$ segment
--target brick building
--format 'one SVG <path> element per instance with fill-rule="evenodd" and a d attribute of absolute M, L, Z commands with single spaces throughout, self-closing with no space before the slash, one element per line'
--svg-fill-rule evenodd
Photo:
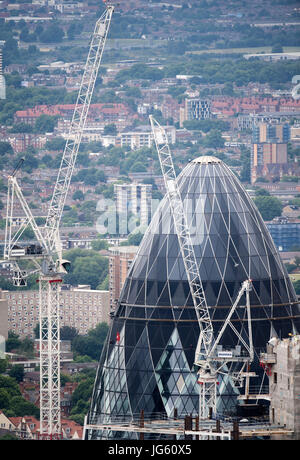
<path fill-rule="evenodd" d="M 116 303 L 119 298 L 122 288 L 127 276 L 128 271 L 138 249 L 137 246 L 123 246 L 118 247 L 113 247 L 109 249 L 111 253 L 109 257 L 109 281 L 110 303 L 111 311 L 115 311 Z"/>
<path fill-rule="evenodd" d="M 72 288 L 70 289 L 62 289 L 60 301 L 61 305 L 61 326 L 68 326 L 76 328 L 79 334 L 85 334 L 91 329 L 95 328 L 98 323 L 104 322 L 108 323 L 110 306 L 109 291 L 86 289 Z M 21 339 L 27 337 L 34 338 L 34 329 L 39 320 L 39 290 L 31 290 L 19 291 L 5 291 L 5 295 L 8 303 L 8 331 L 12 331 L 20 336 Z"/>

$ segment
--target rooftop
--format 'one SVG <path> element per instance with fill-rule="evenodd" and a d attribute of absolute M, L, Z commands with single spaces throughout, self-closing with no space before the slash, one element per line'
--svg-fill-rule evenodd
<path fill-rule="evenodd" d="M 197 158 L 192 161 L 193 163 L 210 164 L 217 164 L 221 163 L 221 160 L 215 157 L 211 156 L 202 156 Z"/>

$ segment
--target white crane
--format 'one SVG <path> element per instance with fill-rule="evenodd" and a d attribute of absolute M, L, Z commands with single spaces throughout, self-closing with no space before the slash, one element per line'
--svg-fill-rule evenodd
<path fill-rule="evenodd" d="M 251 280 L 245 280 L 232 307 L 216 339 L 215 338 L 209 310 L 206 300 L 192 241 L 182 199 L 177 183 L 176 174 L 166 132 L 162 126 L 150 115 L 150 122 L 164 180 L 166 192 L 168 198 L 181 253 L 200 330 L 199 337 L 195 353 L 194 363 L 198 368 L 199 398 L 199 416 L 202 420 L 208 417 L 210 410 L 216 413 L 217 395 L 217 377 L 219 373 L 225 373 L 226 363 L 231 362 L 242 362 L 242 368 L 235 374 L 230 376 L 240 382 L 241 376 L 246 377 L 250 375 L 244 372 L 245 364 L 253 361 L 253 350 L 250 309 L 249 292 L 251 288 Z M 244 292 L 246 291 L 249 344 L 245 341 L 230 320 Z M 228 325 L 231 327 L 248 352 L 247 357 L 233 351 L 222 352 L 217 347 Z"/>
<path fill-rule="evenodd" d="M 13 280 L 16 286 L 24 286 L 29 275 L 35 273 L 39 274 L 39 292 L 40 342 L 40 435 L 41 439 L 61 438 L 60 388 L 60 309 L 59 296 L 62 277 L 69 269 L 69 262 L 62 259 L 62 250 L 59 229 L 60 222 L 85 124 L 106 41 L 114 7 L 106 2 L 106 9 L 97 21 L 94 29 L 71 124 L 45 224 L 42 228 L 38 226 L 17 182 L 16 176 L 22 160 L 8 180 L 8 186 L 4 260 L 12 265 L 14 273 Z M 27 246 L 22 245 L 22 236 L 27 227 L 32 229 L 38 244 Z M 17 201 L 25 215 L 22 219 L 21 223 L 16 230 L 14 210 Z"/>

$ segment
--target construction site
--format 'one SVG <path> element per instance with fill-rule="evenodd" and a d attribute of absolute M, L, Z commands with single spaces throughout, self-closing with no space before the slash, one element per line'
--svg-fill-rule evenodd
<path fill-rule="evenodd" d="M 143 238 L 129 271 L 112 318 L 108 335 L 99 363 L 89 412 L 85 419 L 83 440 L 183 440 L 300 439 L 300 307 L 292 284 L 267 228 L 252 200 L 234 173 L 219 159 L 213 156 L 201 156 L 190 161 L 177 176 L 166 131 L 151 114 L 149 121 L 160 164 L 166 192 Z M 40 440 L 61 439 L 60 386 L 60 291 L 64 275 L 69 271 L 70 261 L 63 259 L 60 235 L 60 224 L 108 34 L 115 6 L 107 1 L 104 12 L 96 22 L 70 128 L 45 224 L 38 225 L 17 180 L 22 171 L 22 158 L 8 181 L 4 260 L 13 266 L 15 286 L 24 286 L 29 275 L 37 274 L 39 287 L 40 365 Z M 28 226 L 33 230 L 36 244 L 26 247 L 22 246 L 21 235 Z M 14 211 L 16 203 L 22 208 L 25 218 L 17 230 L 14 224 Z"/>

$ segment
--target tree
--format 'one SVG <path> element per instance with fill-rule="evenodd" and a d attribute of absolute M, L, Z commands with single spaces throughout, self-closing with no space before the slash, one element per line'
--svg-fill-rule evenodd
<path fill-rule="evenodd" d="M 117 133 L 117 129 L 115 124 L 107 124 L 109 125 L 105 125 L 103 134 L 106 135 L 116 135 Z"/>
<path fill-rule="evenodd" d="M 70 419 L 71 419 L 80 424 L 83 425 L 85 415 L 89 409 L 91 396 L 92 396 L 95 378 L 95 372 L 93 369 L 81 372 L 77 377 L 79 381 L 79 385 L 75 390 L 72 395 L 71 404 L 72 407 L 70 415 Z"/>
<path fill-rule="evenodd" d="M 8 334 L 8 338 L 6 342 L 6 351 L 9 352 L 10 352 L 19 347 L 21 342 L 20 343 L 19 335 L 18 335 L 11 331 L 9 331 Z"/>
<path fill-rule="evenodd" d="M 108 245 L 107 241 L 106 241 L 102 239 L 96 239 L 91 242 L 92 249 L 96 251 L 99 251 L 104 249 L 108 249 Z"/>
<path fill-rule="evenodd" d="M 30 173 L 35 169 L 38 168 L 39 162 L 38 158 L 36 156 L 36 151 L 33 147 L 29 146 L 24 153 L 23 156 L 25 159 L 24 163 L 22 167 L 23 171 Z M 18 156 L 21 157 L 22 157 L 22 155 Z"/>
<path fill-rule="evenodd" d="M 296 294 L 299 295 L 300 295 L 300 280 L 297 280 L 297 281 L 293 283 L 295 290 Z"/>
<path fill-rule="evenodd" d="M 0 374 L 5 372 L 7 368 L 8 362 L 8 360 L 6 359 L 0 359 Z"/>
<path fill-rule="evenodd" d="M 255 195 L 256 197 L 259 196 L 270 196 L 270 193 L 266 190 L 262 188 L 260 188 L 255 191 Z"/>
<path fill-rule="evenodd" d="M 64 31 L 58 25 L 54 24 L 52 24 L 44 31 L 40 34 L 40 40 L 44 43 L 57 43 L 62 41 L 64 36 Z"/>
<path fill-rule="evenodd" d="M 300 256 L 296 256 L 294 262 L 297 268 L 299 268 L 300 266 Z"/>
<path fill-rule="evenodd" d="M 19 440 L 19 438 L 11 433 L 8 433 L 0 437 L 0 440 Z"/>
<path fill-rule="evenodd" d="M 136 87 L 130 87 L 126 90 L 125 94 L 127 97 L 132 98 L 142 98 L 142 94 L 140 88 Z"/>
<path fill-rule="evenodd" d="M 57 123 L 57 117 L 55 116 L 51 116 L 44 114 L 42 114 L 42 115 L 38 117 L 35 123 L 35 131 L 39 133 L 53 132 L 55 127 Z"/>
<path fill-rule="evenodd" d="M 0 389 L 1 393 L 0 398 L 0 409 L 9 408 L 11 407 L 11 402 L 13 397 L 20 397 L 21 395 L 20 390 L 18 384 L 15 379 L 9 376 L 0 375 Z M 8 400 L 7 402 L 7 398 L 8 396 Z"/>
<path fill-rule="evenodd" d="M 147 172 L 147 167 L 140 161 L 138 161 L 134 163 L 130 169 L 130 172 Z"/>
<path fill-rule="evenodd" d="M 274 44 L 272 48 L 272 53 L 283 53 L 283 48 L 281 44 L 279 43 L 275 44 Z"/>
<path fill-rule="evenodd" d="M 84 200 L 84 195 L 82 191 L 80 190 L 78 190 L 74 192 L 73 197 L 72 195 L 73 200 L 77 200 L 81 201 Z"/>
<path fill-rule="evenodd" d="M 89 331 L 87 335 L 79 335 L 75 337 L 72 343 L 72 350 L 80 355 L 86 355 L 90 357 L 95 360 L 98 360 L 102 350 L 108 331 L 108 325 L 105 323 L 99 323 L 96 328 Z"/>
<path fill-rule="evenodd" d="M 180 55 L 184 55 L 187 49 L 187 46 L 185 42 L 181 41 L 169 41 L 167 47 L 167 53 L 169 54 Z"/>
<path fill-rule="evenodd" d="M 68 326 L 64 326 L 60 328 L 60 339 L 63 340 L 68 340 L 72 341 L 78 334 L 78 330 L 77 332 L 76 328 Z"/>
<path fill-rule="evenodd" d="M 286 263 L 284 264 L 286 268 L 286 269 L 289 274 L 293 272 L 296 268 L 296 265 L 292 263 Z"/>
<path fill-rule="evenodd" d="M 24 369 L 23 365 L 14 365 L 9 372 L 9 376 L 13 378 L 18 382 L 22 382 L 24 377 Z"/>
<path fill-rule="evenodd" d="M 242 163 L 242 167 L 240 175 L 240 180 L 243 182 L 250 182 L 251 165 L 250 156 L 250 151 L 243 146 L 241 146 L 241 154 L 240 158 Z"/>
<path fill-rule="evenodd" d="M 274 217 L 281 216 L 283 206 L 281 202 L 278 198 L 271 196 L 261 195 L 256 197 L 255 196 L 254 201 L 258 209 L 262 216 L 263 220 L 267 221 L 271 221 Z"/>
<path fill-rule="evenodd" d="M 11 399 L 9 408 L 11 413 L 12 411 L 14 415 L 20 417 L 18 416 L 32 415 L 37 418 L 39 419 L 40 412 L 38 407 L 36 406 L 32 403 L 26 400 L 21 396 L 15 396 Z"/>
<path fill-rule="evenodd" d="M 225 141 L 220 130 L 214 129 L 212 129 L 206 136 L 203 140 L 203 145 L 205 145 L 207 147 L 217 148 L 221 148 L 224 147 L 224 143 Z"/>
<path fill-rule="evenodd" d="M 106 276 L 108 272 L 108 260 L 104 257 L 100 256 L 98 252 L 92 250 L 75 249 L 65 252 L 63 257 L 71 261 L 71 270 L 65 277 L 65 282 L 74 285 L 83 284 L 87 284 L 91 285 L 92 289 L 96 289 Z"/>
<path fill-rule="evenodd" d="M 12 148 L 10 143 L 6 141 L 0 141 L 0 156 L 6 155 L 7 154 L 12 155 L 14 153 L 13 148 Z"/>
<path fill-rule="evenodd" d="M 27 123 L 24 123 L 20 122 L 22 123 L 17 123 L 13 125 L 9 132 L 14 133 L 32 133 L 33 129 L 31 125 Z"/>
<path fill-rule="evenodd" d="M 63 151 L 66 141 L 64 138 L 58 137 L 47 141 L 45 145 L 45 148 L 49 150 L 59 151 Z"/>
<path fill-rule="evenodd" d="M 127 240 L 128 241 L 123 242 L 119 245 L 124 246 L 130 245 L 139 246 L 142 240 L 144 235 L 141 232 L 137 232 L 130 235 L 129 236 Z"/>
<path fill-rule="evenodd" d="M 9 394 L 7 390 L 2 388 L 0 388 L 0 409 L 8 409 L 10 404 Z"/>
<path fill-rule="evenodd" d="M 87 257 L 77 258 L 74 267 L 72 275 L 74 282 L 76 279 L 76 284 L 89 284 L 92 289 L 96 289 L 97 286 L 106 275 L 107 271 L 108 261 L 103 257 L 97 254 L 97 255 L 91 257 Z"/>

